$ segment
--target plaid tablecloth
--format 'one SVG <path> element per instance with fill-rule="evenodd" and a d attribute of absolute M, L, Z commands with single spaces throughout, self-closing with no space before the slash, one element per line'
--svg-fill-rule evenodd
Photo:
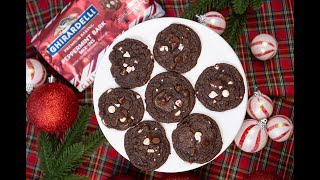
<path fill-rule="evenodd" d="M 261 92 L 272 98 L 274 103 L 274 108 L 273 115 L 281 114 L 287 116 L 294 122 L 294 52 L 294 4 L 293 0 L 266 0 L 259 11 L 250 10 L 244 32 L 240 35 L 239 45 L 235 50 L 239 57 L 246 73 L 246 77 L 248 82 L 249 96 L 253 95 L 254 87 L 257 86 Z M 210 163 L 194 170 L 190 171 L 204 179 L 243 179 L 244 175 L 257 170 L 268 170 L 276 172 L 285 179 L 293 179 L 294 163 L 294 135 L 286 141 L 281 143 L 273 141 L 269 139 L 265 147 L 261 151 L 252 154 L 242 151 L 233 143 L 217 158 Z M 164 173 L 156 172 L 147 172 L 137 169 L 111 147 L 107 140 L 93 155 L 86 159 L 77 171 L 78 174 L 87 176 L 94 180 L 97 179 L 106 179 L 115 174 L 122 173 L 126 173 L 134 175 L 139 179 L 153 179 L 164 176 Z M 58 77 L 59 76 L 39 55 L 30 43 L 31 37 L 47 24 L 70 0 L 26 0 L 26 57 L 39 59 L 44 64 L 48 71 Z M 31 124 L 27 122 L 26 131 L 26 179 L 40 179 L 41 175 L 41 170 L 39 166 L 39 159 L 37 155 L 37 129 Z M 273 59 L 265 61 L 256 60 L 251 54 L 249 46 L 252 39 L 260 33 L 268 33 L 274 35 L 278 42 L 278 51 Z M 157 0 L 166 12 L 166 16 L 174 16 L 179 17 L 187 5 L 197 1 L 181 0 Z M 82 93 L 78 93 L 79 101 L 81 104 L 92 103 L 92 87 L 90 87 Z M 94 129 L 99 128 L 94 114 L 93 113 L 90 129 Z M 228 16 L 228 10 L 220 11 L 224 16 Z M 58 78 L 58 81 L 65 82 L 62 78 Z"/>

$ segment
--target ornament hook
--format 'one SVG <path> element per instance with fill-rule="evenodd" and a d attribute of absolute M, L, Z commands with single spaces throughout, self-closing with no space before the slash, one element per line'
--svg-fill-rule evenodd
<path fill-rule="evenodd" d="M 266 118 L 261 120 L 258 122 L 258 124 L 262 129 L 266 129 L 265 128 L 267 124 L 267 119 Z"/>
<path fill-rule="evenodd" d="M 257 86 L 254 86 L 254 94 L 256 97 L 259 96 L 257 97 L 261 96 L 261 93 Z"/>
<path fill-rule="evenodd" d="M 54 79 L 53 75 L 50 75 L 48 78 L 48 82 L 51 83 L 55 82 L 55 77 Z"/>
<path fill-rule="evenodd" d="M 28 83 L 26 85 L 26 91 L 29 95 L 33 89 L 33 88 L 32 84 Z"/>

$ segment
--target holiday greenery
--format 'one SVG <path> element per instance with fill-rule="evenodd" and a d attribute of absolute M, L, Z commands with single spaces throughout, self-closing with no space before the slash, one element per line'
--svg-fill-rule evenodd
<path fill-rule="evenodd" d="M 40 166 L 43 172 L 43 180 L 84 180 L 89 178 L 81 176 L 74 174 L 76 168 L 79 167 L 85 158 L 93 154 L 97 149 L 105 140 L 105 138 L 100 129 L 95 130 L 92 134 L 86 134 L 88 125 L 89 125 L 93 108 L 89 105 L 85 105 L 80 107 L 80 113 L 76 121 L 71 128 L 70 128 L 64 133 L 62 138 L 59 141 L 55 136 L 41 131 L 38 137 L 39 147 Z"/>
<path fill-rule="evenodd" d="M 247 18 L 247 10 L 251 7 L 255 10 L 260 9 L 263 0 L 198 0 L 196 4 L 191 4 L 182 15 L 183 18 L 194 19 L 197 15 L 201 15 L 212 9 L 216 11 L 226 8 L 231 7 L 231 13 L 228 18 L 227 25 L 226 29 L 222 35 L 229 44 L 234 48 L 236 47 L 239 36 L 243 31 L 244 29 L 245 22 Z"/>

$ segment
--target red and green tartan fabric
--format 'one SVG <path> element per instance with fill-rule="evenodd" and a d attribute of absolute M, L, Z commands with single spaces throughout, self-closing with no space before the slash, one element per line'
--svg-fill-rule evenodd
<path fill-rule="evenodd" d="M 238 46 L 235 50 L 244 68 L 248 82 L 249 96 L 253 95 L 254 89 L 257 86 L 261 92 L 269 96 L 274 101 L 274 110 L 272 115 L 282 114 L 294 121 L 294 102 L 293 98 L 294 94 L 294 4 L 293 0 L 265 0 L 259 11 L 249 10 L 248 17 L 244 31 L 239 38 Z M 284 142 L 276 142 L 269 139 L 265 147 L 260 151 L 256 153 L 247 153 L 241 150 L 233 143 L 216 159 L 206 165 L 191 171 L 190 172 L 201 177 L 201 179 L 243 179 L 244 175 L 257 170 L 268 170 L 276 172 L 285 179 L 294 179 L 293 175 L 294 167 L 294 135 Z M 91 180 L 102 179 L 107 179 L 114 174 L 125 173 L 133 175 L 139 179 L 154 179 L 164 176 L 164 173 L 143 171 L 136 168 L 127 160 L 117 153 L 113 147 L 106 141 L 95 153 L 84 161 L 80 168 L 76 169 L 78 174 L 90 177 Z M 50 73 L 58 77 L 58 81 L 68 84 L 64 79 L 57 74 L 49 64 L 44 61 L 35 48 L 30 43 L 32 37 L 50 21 L 70 0 L 26 0 L 26 58 L 32 58 L 39 59 L 44 65 Z M 39 159 L 37 155 L 37 136 L 38 132 L 32 124 L 27 123 L 26 130 L 26 179 L 40 179 L 41 175 L 41 170 L 39 166 Z M 268 33 L 274 35 L 278 43 L 278 52 L 271 60 L 263 61 L 256 60 L 252 55 L 250 49 L 250 43 L 254 37 L 261 33 Z M 194 0 L 155 0 L 162 6 L 165 11 L 167 16 L 179 17 L 188 5 L 198 1 Z M 92 86 L 78 94 L 80 104 L 92 103 Z M 94 114 L 88 131 L 99 128 Z M 227 9 L 220 12 L 227 18 L 228 13 Z"/>

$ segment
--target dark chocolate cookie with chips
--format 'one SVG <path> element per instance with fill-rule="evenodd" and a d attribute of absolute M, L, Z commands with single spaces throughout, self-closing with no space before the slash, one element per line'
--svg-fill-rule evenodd
<path fill-rule="evenodd" d="M 232 109 L 238 106 L 242 101 L 244 96 L 245 90 L 244 82 L 242 77 L 238 70 L 233 66 L 229 64 L 224 63 L 220 63 L 213 66 L 208 67 L 201 73 L 197 80 L 195 87 L 196 95 L 199 100 L 204 106 L 210 110 L 220 112 Z"/>
<path fill-rule="evenodd" d="M 190 82 L 183 76 L 178 73 L 174 72 L 164 72 L 157 75 L 151 79 L 147 86 L 145 94 L 146 100 L 146 111 L 156 120 L 160 122 L 167 123 L 172 123 L 181 121 L 185 117 L 191 112 L 194 107 L 195 103 L 195 95 L 194 90 Z"/>
<path fill-rule="evenodd" d="M 173 131 L 172 136 L 173 146 L 176 152 L 181 159 L 190 163 L 205 163 L 211 160 L 219 153 L 221 149 L 223 144 L 221 135 L 219 127 L 213 119 L 206 115 L 197 113 L 195 113 L 186 117 L 185 119 L 178 123 L 177 128 Z"/>
<path fill-rule="evenodd" d="M 103 124 L 110 128 L 121 130 L 125 130 L 137 124 L 142 120 L 145 110 L 144 105 L 142 99 L 139 94 L 130 89 L 118 88 L 112 88 L 114 89 L 109 89 L 100 96 L 98 104 L 99 110 L 99 114 L 102 120 Z"/>
<path fill-rule="evenodd" d="M 101 0 L 100 3 L 102 5 L 103 9 L 107 10 L 105 11 L 113 12 L 119 9 L 121 6 L 122 5 L 120 0 Z"/>
<path fill-rule="evenodd" d="M 147 83 L 153 70 L 154 64 L 153 56 L 147 45 L 138 40 L 132 39 L 125 39 L 115 45 L 109 55 L 109 59 L 112 64 L 111 71 L 112 75 L 115 79 L 116 83 L 122 87 L 127 88 L 132 88 L 139 87 Z"/>
<path fill-rule="evenodd" d="M 124 144 L 125 150 L 128 156 L 131 163 L 139 169 L 152 171 L 162 166 L 167 160 L 170 153 L 170 145 L 168 140 L 164 129 L 161 124 L 155 121 L 148 120 L 144 120 L 135 126 L 129 129 L 125 134 L 124 140 Z"/>
<path fill-rule="evenodd" d="M 184 73 L 190 70 L 196 65 L 201 52 L 201 42 L 199 37 L 196 32 L 189 27 L 181 24 L 172 24 L 166 28 L 159 33 L 156 38 L 156 41 L 153 48 L 153 52 L 156 60 L 160 65 L 169 71 L 174 71 L 180 73 Z"/>

